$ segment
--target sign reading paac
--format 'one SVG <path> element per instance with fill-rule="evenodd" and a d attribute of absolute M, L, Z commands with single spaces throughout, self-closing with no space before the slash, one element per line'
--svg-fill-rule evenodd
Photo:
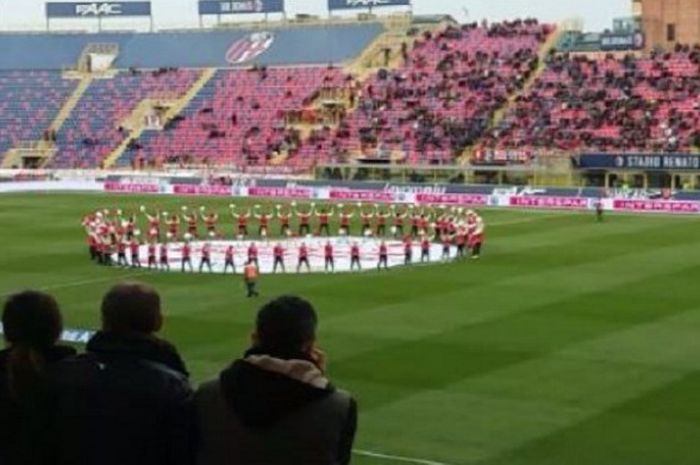
<path fill-rule="evenodd" d="M 151 3 L 146 1 L 144 2 L 50 2 L 46 3 L 46 14 L 48 18 L 83 18 L 106 17 L 147 16 L 151 16 Z"/>
<path fill-rule="evenodd" d="M 91 4 L 80 4 L 76 5 L 76 16 L 118 16 L 122 14 L 121 4 L 117 3 L 93 3 Z"/>

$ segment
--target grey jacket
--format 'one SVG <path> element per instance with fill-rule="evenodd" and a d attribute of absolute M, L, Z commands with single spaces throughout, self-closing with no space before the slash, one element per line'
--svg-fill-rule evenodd
<path fill-rule="evenodd" d="M 310 362 L 299 360 L 283 360 L 265 356 L 250 356 L 235 362 L 215 380 L 202 385 L 195 395 L 198 433 L 198 465 L 346 465 L 350 463 L 352 446 L 357 424 L 357 405 L 350 395 L 334 388 Z"/>

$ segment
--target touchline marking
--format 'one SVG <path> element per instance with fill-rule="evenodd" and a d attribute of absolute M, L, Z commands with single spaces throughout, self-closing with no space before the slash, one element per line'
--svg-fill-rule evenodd
<path fill-rule="evenodd" d="M 360 456 L 382 459 L 389 461 L 408 463 L 411 463 L 421 465 L 452 465 L 446 463 L 423 459 L 408 457 L 399 456 L 387 454 L 364 450 L 358 449 L 354 449 L 353 453 Z"/>
<path fill-rule="evenodd" d="M 76 281 L 65 283 L 41 287 L 37 290 L 48 291 L 73 287 L 75 287 L 103 282 L 108 282 L 118 280 L 122 280 L 151 274 L 147 271 L 132 273 L 121 276 L 107 277 L 88 280 Z M 10 295 L 15 291 L 8 291 L 0 295 L 5 297 Z"/>

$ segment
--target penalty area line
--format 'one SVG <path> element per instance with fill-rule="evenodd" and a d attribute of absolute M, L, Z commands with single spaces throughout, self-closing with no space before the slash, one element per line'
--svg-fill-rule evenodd
<path fill-rule="evenodd" d="M 389 461 L 406 463 L 410 463 L 418 465 L 452 465 L 450 464 L 424 459 L 394 455 L 359 449 L 353 449 L 353 453 L 356 455 L 379 459 Z"/>

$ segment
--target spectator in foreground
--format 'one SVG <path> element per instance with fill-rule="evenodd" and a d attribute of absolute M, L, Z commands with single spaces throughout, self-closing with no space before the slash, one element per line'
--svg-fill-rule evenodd
<path fill-rule="evenodd" d="M 86 354 L 62 362 L 55 378 L 58 403 L 58 423 L 55 428 L 58 439 L 58 465 L 190 465 L 194 457 L 192 445 L 192 417 L 188 410 L 192 392 L 184 363 L 173 346 L 155 335 L 161 328 L 163 321 L 160 298 L 156 291 L 150 287 L 140 283 L 123 283 L 115 286 L 104 296 L 101 309 L 102 329 L 87 343 Z"/>
<path fill-rule="evenodd" d="M 49 394 L 47 372 L 60 360 L 72 356 L 75 352 L 72 348 L 56 345 L 62 331 L 62 318 L 58 304 L 52 296 L 36 291 L 27 291 L 10 296 L 7 300 L 1 317 L 8 349 L 0 351 L 0 465 L 34 465 L 48 463 L 50 414 L 51 400 Z"/>
<path fill-rule="evenodd" d="M 279 298 L 265 305 L 258 313 L 255 331 L 252 337 L 252 348 L 221 373 L 218 379 L 202 385 L 195 395 L 195 404 L 199 434 L 198 465 L 345 465 L 349 463 L 357 422 L 357 405 L 350 395 L 335 388 L 325 376 L 325 356 L 315 345 L 317 321 L 316 313 L 310 303 L 300 298 L 287 296 Z"/>

